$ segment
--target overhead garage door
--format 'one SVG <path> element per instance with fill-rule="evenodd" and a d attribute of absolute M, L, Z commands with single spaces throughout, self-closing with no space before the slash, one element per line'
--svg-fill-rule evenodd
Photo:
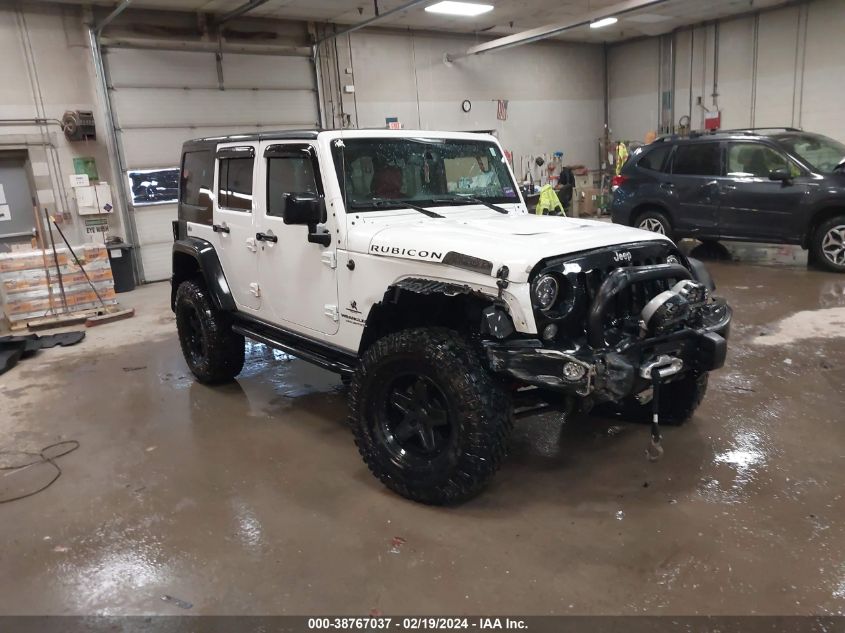
<path fill-rule="evenodd" d="M 224 53 L 222 64 L 224 91 L 219 88 L 216 58 L 213 53 L 114 48 L 108 50 L 105 59 L 118 135 L 127 171 L 179 168 L 181 143 L 191 138 L 270 129 L 313 128 L 319 119 L 313 67 L 308 57 Z M 144 281 L 166 280 L 170 275 L 171 221 L 176 219 L 177 208 L 174 202 L 129 201 L 136 228 Z"/>

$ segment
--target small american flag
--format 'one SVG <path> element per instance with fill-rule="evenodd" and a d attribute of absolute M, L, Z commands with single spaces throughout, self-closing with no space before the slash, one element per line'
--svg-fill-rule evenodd
<path fill-rule="evenodd" d="M 502 121 L 506 121 L 507 119 L 508 104 L 508 100 L 498 100 L 497 109 L 497 119 Z"/>

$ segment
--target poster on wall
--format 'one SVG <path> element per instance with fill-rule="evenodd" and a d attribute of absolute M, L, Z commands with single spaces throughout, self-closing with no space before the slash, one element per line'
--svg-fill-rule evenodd
<path fill-rule="evenodd" d="M 178 201 L 179 181 L 181 170 L 177 167 L 159 169 L 133 170 L 128 172 L 133 206 L 137 206 L 155 204 L 174 203 Z"/>
<path fill-rule="evenodd" d="M 97 166 L 94 157 L 74 157 L 73 160 L 74 170 L 75 174 L 86 175 L 90 181 L 99 181 Z"/>

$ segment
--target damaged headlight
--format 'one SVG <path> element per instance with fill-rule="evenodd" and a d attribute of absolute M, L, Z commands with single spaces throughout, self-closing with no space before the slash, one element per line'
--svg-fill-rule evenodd
<path fill-rule="evenodd" d="M 532 289 L 532 298 L 535 306 L 542 310 L 549 310 L 555 303 L 558 297 L 560 288 L 558 280 L 552 275 L 546 274 L 539 277 L 534 283 Z"/>

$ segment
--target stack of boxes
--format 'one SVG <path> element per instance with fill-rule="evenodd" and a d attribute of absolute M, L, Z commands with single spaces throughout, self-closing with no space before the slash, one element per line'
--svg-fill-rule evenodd
<path fill-rule="evenodd" d="M 47 316 L 59 315 L 65 312 L 56 264 L 52 251 L 28 250 L 16 252 L 0 254 L 0 293 L 6 318 L 13 324 Z M 88 283 L 82 270 L 76 263 L 67 248 L 57 248 L 56 251 L 68 312 L 79 312 L 102 307 L 96 294 Z M 117 303 L 108 252 L 103 244 L 87 244 L 73 249 L 104 302 L 108 305 Z M 50 274 L 50 287 L 45 269 L 45 260 Z M 49 291 L 52 290 L 52 307 Z"/>

